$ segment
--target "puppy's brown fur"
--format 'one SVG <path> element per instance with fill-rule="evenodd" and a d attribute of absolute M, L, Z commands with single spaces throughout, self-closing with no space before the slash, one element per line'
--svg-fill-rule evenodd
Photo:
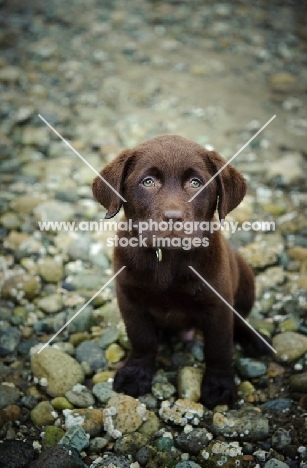
<path fill-rule="evenodd" d="M 253 354 L 267 353 L 268 349 L 262 341 L 234 315 L 230 309 L 188 266 L 193 266 L 217 292 L 244 317 L 248 316 L 254 301 L 254 280 L 252 271 L 239 254 L 233 250 L 219 231 L 212 234 L 200 231 L 195 232 L 188 237 L 207 237 L 210 245 L 189 250 L 166 248 L 162 250 L 162 262 L 157 261 L 156 249 L 152 247 L 153 236 L 187 237 L 183 232 L 147 232 L 142 234 L 147 238 L 147 247 L 115 247 L 114 266 L 116 272 L 123 266 L 127 266 L 116 279 L 118 302 L 132 347 L 131 353 L 123 368 L 117 372 L 114 383 L 114 390 L 136 396 L 149 392 L 154 371 L 158 329 L 184 330 L 195 327 L 204 334 L 206 369 L 202 387 L 202 402 L 211 408 L 218 404 L 233 404 L 236 396 L 232 367 L 233 336 Z M 246 191 L 246 182 L 237 170 L 228 164 L 192 202 L 187 201 L 199 190 L 198 184 L 203 185 L 224 166 L 225 162 L 220 155 L 182 137 L 170 135 L 156 137 L 130 150 L 125 150 L 101 171 L 101 175 L 128 201 L 124 205 L 125 218 L 135 222 L 146 221 L 150 218 L 158 222 L 172 218 L 176 221 L 213 221 L 216 207 L 221 220 L 242 201 Z M 93 182 L 94 198 L 108 210 L 106 217 L 110 218 L 119 211 L 123 201 L 98 177 Z M 137 232 L 120 232 L 119 237 L 137 236 Z"/>

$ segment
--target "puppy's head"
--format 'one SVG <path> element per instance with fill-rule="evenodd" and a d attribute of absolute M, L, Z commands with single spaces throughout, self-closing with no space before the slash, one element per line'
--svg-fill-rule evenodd
<path fill-rule="evenodd" d="M 101 176 L 95 178 L 92 187 L 95 199 L 107 209 L 106 218 L 110 218 L 117 214 L 122 205 L 122 200 L 118 195 L 125 197 L 124 208 L 126 216 L 136 221 L 151 219 L 158 221 L 167 220 L 168 214 L 181 221 L 196 221 L 211 220 L 217 207 L 220 221 L 241 202 L 246 192 L 246 184 L 242 175 L 232 165 L 226 165 L 226 161 L 216 152 L 207 150 L 200 145 L 179 136 L 170 135 L 156 137 L 130 150 L 125 150 L 120 154 L 100 172 Z"/>

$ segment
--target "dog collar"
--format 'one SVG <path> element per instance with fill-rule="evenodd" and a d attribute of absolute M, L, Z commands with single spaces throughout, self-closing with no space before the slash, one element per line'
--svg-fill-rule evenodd
<path fill-rule="evenodd" d="M 159 262 L 162 261 L 162 250 L 159 248 L 158 248 L 155 250 L 156 256 Z"/>

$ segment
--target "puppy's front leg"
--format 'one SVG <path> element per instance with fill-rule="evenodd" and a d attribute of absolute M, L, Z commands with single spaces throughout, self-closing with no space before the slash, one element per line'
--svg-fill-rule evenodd
<path fill-rule="evenodd" d="M 225 305 L 220 305 L 206 315 L 206 320 L 205 327 L 203 331 L 205 340 L 205 357 L 206 367 L 205 374 L 202 386 L 202 402 L 210 409 L 214 408 L 217 404 L 225 404 L 232 405 L 235 401 L 237 396 L 232 367 L 233 337 L 233 312 Z"/>
<path fill-rule="evenodd" d="M 150 392 L 152 380 L 155 369 L 155 359 L 157 351 L 157 333 L 155 325 L 152 318 L 149 313 L 138 304 L 138 301 L 132 301 L 122 292 L 118 292 L 118 299 L 119 305 L 125 324 L 128 337 L 132 347 L 130 354 L 124 366 L 118 370 L 115 376 L 113 388 L 117 392 L 121 392 L 134 397 Z"/>

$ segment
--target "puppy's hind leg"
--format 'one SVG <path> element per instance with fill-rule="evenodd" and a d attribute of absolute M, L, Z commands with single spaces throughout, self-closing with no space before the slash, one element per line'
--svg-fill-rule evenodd
<path fill-rule="evenodd" d="M 240 280 L 238 289 L 235 296 L 235 300 L 234 309 L 245 319 L 247 318 L 253 306 L 255 298 L 255 293 L 254 276 L 251 269 L 243 259 L 243 258 L 238 255 L 238 262 L 240 274 Z M 234 340 L 240 344 L 241 344 L 247 354 L 254 357 L 270 354 L 271 350 L 261 338 L 239 317 L 235 313 L 234 322 Z M 264 340 L 270 344 L 271 344 L 271 340 L 266 336 L 260 333 Z"/>

